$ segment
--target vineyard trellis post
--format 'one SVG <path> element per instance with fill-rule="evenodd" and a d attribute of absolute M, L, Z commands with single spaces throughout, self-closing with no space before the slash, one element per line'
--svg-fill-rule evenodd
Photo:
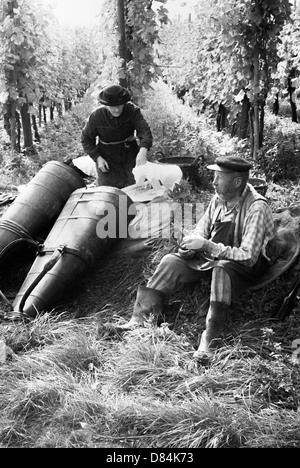
<path fill-rule="evenodd" d="M 126 39 L 125 24 L 125 13 L 124 0 L 118 0 L 118 16 L 119 38 L 119 55 L 122 60 L 122 70 L 119 77 L 119 84 L 124 87 L 128 88 L 127 75 L 127 65 L 126 61 L 127 49 Z"/>

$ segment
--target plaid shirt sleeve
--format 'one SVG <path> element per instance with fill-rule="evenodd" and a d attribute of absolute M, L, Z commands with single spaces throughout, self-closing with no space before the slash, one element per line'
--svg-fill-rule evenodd
<path fill-rule="evenodd" d="M 250 208 L 245 220 L 242 235 L 242 241 L 240 247 L 234 247 L 226 246 L 221 243 L 216 244 L 208 240 L 205 244 L 205 250 L 215 258 L 232 260 L 240 262 L 250 267 L 254 265 L 257 261 L 260 253 L 264 253 L 265 247 L 268 241 L 273 235 L 273 226 L 274 228 L 272 213 L 269 206 L 263 201 L 258 201 Z"/>
<path fill-rule="evenodd" d="M 196 226 L 194 230 L 194 234 L 198 234 L 206 239 L 209 239 L 211 232 L 213 221 L 215 211 L 217 202 L 217 198 L 216 195 L 215 195 L 210 202 L 208 207 L 204 214 Z"/>

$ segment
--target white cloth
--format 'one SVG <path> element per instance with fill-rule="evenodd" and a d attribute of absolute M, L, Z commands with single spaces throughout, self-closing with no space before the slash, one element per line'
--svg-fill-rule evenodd
<path fill-rule="evenodd" d="M 173 190 L 174 186 L 180 182 L 183 176 L 181 168 L 177 165 L 173 164 L 155 163 L 148 162 L 144 164 L 134 167 L 132 171 L 137 185 L 141 185 L 147 180 L 155 190 L 158 190 L 162 185 L 168 189 Z"/>
<path fill-rule="evenodd" d="M 72 160 L 72 163 L 79 169 L 88 176 L 97 177 L 96 164 L 90 156 L 82 156 Z"/>

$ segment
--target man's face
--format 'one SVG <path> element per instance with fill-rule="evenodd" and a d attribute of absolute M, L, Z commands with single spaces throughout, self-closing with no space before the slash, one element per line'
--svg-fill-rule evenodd
<path fill-rule="evenodd" d="M 236 184 L 236 180 L 239 176 L 235 173 L 229 172 L 215 171 L 214 176 L 213 185 L 216 192 L 222 201 L 229 201 L 237 195 L 238 191 Z"/>
<path fill-rule="evenodd" d="M 117 106 L 107 106 L 107 107 L 109 111 L 113 117 L 119 117 L 122 113 L 124 106 L 124 104 Z"/>

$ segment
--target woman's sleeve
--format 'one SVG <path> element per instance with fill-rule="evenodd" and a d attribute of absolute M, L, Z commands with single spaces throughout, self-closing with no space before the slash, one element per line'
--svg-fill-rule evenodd
<path fill-rule="evenodd" d="M 97 129 L 95 123 L 95 117 L 94 113 L 90 115 L 90 116 L 86 122 L 81 134 L 81 143 L 85 152 L 95 161 L 96 161 L 99 156 L 99 150 L 96 143 L 96 138 L 98 135 Z"/>
<path fill-rule="evenodd" d="M 150 127 L 148 123 L 142 114 L 141 110 L 137 107 L 134 111 L 134 115 L 133 117 L 135 129 L 137 133 L 137 136 L 140 142 L 140 147 L 145 147 L 149 150 L 152 147 L 153 139 L 152 133 Z"/>

